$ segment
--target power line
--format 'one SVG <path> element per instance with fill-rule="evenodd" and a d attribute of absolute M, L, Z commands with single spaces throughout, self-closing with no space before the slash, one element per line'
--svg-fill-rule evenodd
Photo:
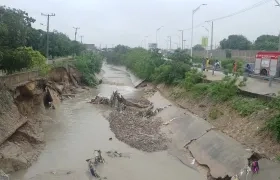
<path fill-rule="evenodd" d="M 273 0 L 263 0 L 261 1 L 260 1 L 249 7 L 243 9 L 234 13 L 228 15 L 213 19 L 206 21 L 207 22 L 215 21 L 231 17 L 245 12 L 258 7 L 267 3 Z"/>

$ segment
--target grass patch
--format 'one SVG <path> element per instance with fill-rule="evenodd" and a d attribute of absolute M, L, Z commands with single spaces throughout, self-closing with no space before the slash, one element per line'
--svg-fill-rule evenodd
<path fill-rule="evenodd" d="M 262 109 L 268 108 L 267 107 L 263 101 L 255 98 L 250 98 L 241 96 L 237 96 L 232 99 L 231 104 L 232 108 L 236 110 L 240 115 L 244 117 L 247 116 L 251 115 L 253 113 Z"/>
<path fill-rule="evenodd" d="M 272 133 L 277 140 L 278 141 L 280 141 L 280 114 L 278 114 L 278 115 L 274 117 L 268 121 L 267 122 L 265 127 L 264 130 L 271 132 L 272 132 Z"/>
<path fill-rule="evenodd" d="M 219 119 L 217 118 L 223 115 L 223 112 L 220 111 L 216 108 L 212 108 L 214 109 L 211 109 L 209 113 L 209 118 L 212 120 L 214 120 Z"/>

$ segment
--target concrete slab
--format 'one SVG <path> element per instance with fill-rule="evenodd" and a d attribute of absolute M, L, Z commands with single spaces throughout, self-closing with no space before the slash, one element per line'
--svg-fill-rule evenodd
<path fill-rule="evenodd" d="M 243 146 L 239 143 L 233 139 L 217 131 L 211 130 L 203 136 L 197 140 L 192 142 L 188 147 L 194 157 L 200 164 L 204 164 L 208 166 L 210 170 L 211 175 L 215 178 L 230 176 L 233 176 L 239 173 L 248 163 L 247 159 L 251 157 L 252 153 L 245 150 Z"/>
<path fill-rule="evenodd" d="M 186 117 L 182 117 L 175 119 L 170 127 L 172 132 L 173 132 L 172 136 L 172 140 L 176 145 L 179 148 L 183 148 L 189 143 L 194 140 L 198 139 L 205 134 L 209 130 L 212 128 L 212 125 L 205 121 L 199 120 L 198 120 L 195 118 L 188 115 L 184 116 Z"/>

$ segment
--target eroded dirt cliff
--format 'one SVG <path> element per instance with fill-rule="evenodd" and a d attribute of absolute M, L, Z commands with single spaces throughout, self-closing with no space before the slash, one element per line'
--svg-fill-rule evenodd
<path fill-rule="evenodd" d="M 73 68 L 69 68 L 67 69 L 62 67 L 53 69 L 49 74 L 47 78 L 42 78 L 34 80 L 17 85 L 12 88 L 3 86 L 0 87 L 0 167 L 4 172 L 8 173 L 29 167 L 37 158 L 44 145 L 44 134 L 42 126 L 42 122 L 50 118 L 46 116 L 46 109 L 55 109 L 59 104 L 64 94 L 70 95 L 75 93 L 77 88 L 79 88 L 80 76 L 78 72 Z"/>

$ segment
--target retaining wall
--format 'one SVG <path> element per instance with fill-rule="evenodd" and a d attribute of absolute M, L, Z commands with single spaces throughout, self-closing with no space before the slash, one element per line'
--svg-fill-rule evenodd
<path fill-rule="evenodd" d="M 31 71 L 27 72 L 22 72 L 9 75 L 4 76 L 0 76 L 0 86 L 2 86 L 4 85 L 8 87 L 15 86 L 13 85 L 19 84 L 23 82 L 31 80 L 39 77 L 40 75 L 39 76 L 39 71 Z"/>

